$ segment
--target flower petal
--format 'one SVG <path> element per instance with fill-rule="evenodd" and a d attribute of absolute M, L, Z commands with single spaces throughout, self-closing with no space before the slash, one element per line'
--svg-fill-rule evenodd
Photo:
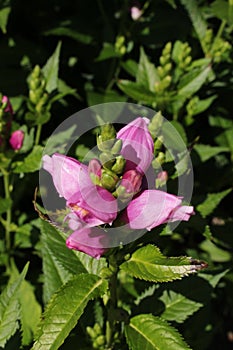
<path fill-rule="evenodd" d="M 72 158 L 56 153 L 51 157 L 46 154 L 43 158 L 43 168 L 50 173 L 53 179 L 54 185 L 60 196 L 68 200 L 72 195 L 80 190 L 80 185 L 84 178 L 89 178 L 87 168 L 87 166 Z"/>
<path fill-rule="evenodd" d="M 148 231 L 155 227 L 166 222 L 181 220 L 187 221 L 193 213 L 193 207 L 185 206 L 181 206 L 181 198 L 174 195 L 169 194 L 165 192 L 156 190 L 145 190 L 137 197 L 130 202 L 123 215 L 123 220 L 128 223 L 129 227 L 133 229 L 141 229 L 146 228 Z"/>
<path fill-rule="evenodd" d="M 107 223 L 111 224 L 116 217 L 118 208 L 117 201 L 110 192 L 100 186 L 96 186 L 91 183 L 91 185 L 84 188 L 83 187 L 81 191 L 74 193 L 67 203 L 67 204 L 79 218 L 85 222 L 90 226 L 94 226 L 102 224 Z"/>
<path fill-rule="evenodd" d="M 151 163 L 153 157 L 154 143 L 147 126 L 149 122 L 149 119 L 139 117 L 121 129 L 117 134 L 117 138 L 122 140 L 123 142 L 122 148 L 120 153 L 126 160 L 125 171 L 133 169 L 143 173 L 145 173 Z"/>
<path fill-rule="evenodd" d="M 70 235 L 66 241 L 66 244 L 68 248 L 77 250 L 85 253 L 97 259 L 98 259 L 108 250 L 105 248 L 107 245 L 107 234 L 101 229 L 96 227 L 94 228 L 85 228 L 75 231 Z"/>
<path fill-rule="evenodd" d="M 24 136 L 24 132 L 21 130 L 17 130 L 15 131 L 11 134 L 11 136 L 9 142 L 12 148 L 12 149 L 17 150 L 21 149 L 21 148 L 23 144 Z"/>

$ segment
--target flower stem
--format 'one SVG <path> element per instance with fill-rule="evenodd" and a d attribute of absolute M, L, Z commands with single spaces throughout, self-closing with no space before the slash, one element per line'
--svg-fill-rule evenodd
<path fill-rule="evenodd" d="M 115 311 L 117 307 L 117 271 L 115 271 L 112 275 L 109 282 L 109 290 L 110 294 L 109 298 L 107 315 L 106 330 L 106 338 L 107 348 L 111 348 L 113 340 L 115 324 L 114 315 L 115 317 Z"/>
<path fill-rule="evenodd" d="M 35 140 L 35 145 L 38 145 L 40 140 L 40 137 L 42 129 L 42 125 L 38 125 L 37 128 L 37 130 Z"/>
<path fill-rule="evenodd" d="M 11 207 L 9 207 L 6 212 L 6 222 L 5 237 L 6 251 L 8 251 L 9 253 L 11 246 L 10 230 L 11 220 Z M 9 200 L 11 199 L 10 193 L 9 182 L 9 173 L 5 172 L 3 174 L 4 183 L 5 197 L 5 198 Z"/>

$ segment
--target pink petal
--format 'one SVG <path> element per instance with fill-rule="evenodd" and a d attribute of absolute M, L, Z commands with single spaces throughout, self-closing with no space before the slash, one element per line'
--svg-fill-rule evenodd
<path fill-rule="evenodd" d="M 120 153 L 126 160 L 126 164 L 125 171 L 133 169 L 143 173 L 145 173 L 151 163 L 153 157 L 154 143 L 147 126 L 149 122 L 149 119 L 139 117 L 121 129 L 117 134 L 117 138 L 122 140 L 123 142 L 122 148 Z"/>
<path fill-rule="evenodd" d="M 89 186 L 83 187 L 81 191 L 74 193 L 67 203 L 68 206 L 72 208 L 73 212 L 77 214 L 79 218 L 85 222 L 90 226 L 94 226 L 99 225 L 106 223 L 112 223 L 115 219 L 117 215 L 117 211 L 118 207 L 117 205 L 117 201 L 110 192 L 100 186 L 96 186 L 91 183 Z"/>
<path fill-rule="evenodd" d="M 107 245 L 107 237 L 106 233 L 101 229 L 96 227 L 94 228 L 84 228 L 80 230 L 74 232 L 70 235 L 66 241 L 66 244 L 68 248 L 77 250 L 85 253 L 97 259 L 98 259 L 108 250 L 105 248 Z"/>
<path fill-rule="evenodd" d="M 169 194 L 165 192 L 156 190 L 145 190 L 137 197 L 130 202 L 123 216 L 123 220 L 127 222 L 130 228 L 135 229 L 141 229 L 145 228 L 149 230 L 159 225 L 169 221 L 186 220 L 186 222 L 193 213 L 193 207 L 186 206 L 182 207 L 181 204 L 181 198 L 174 195 Z"/>
<path fill-rule="evenodd" d="M 12 149 L 17 150 L 21 149 L 21 148 L 23 144 L 24 136 L 24 132 L 21 130 L 17 130 L 15 131 L 11 134 L 11 136 L 9 142 L 12 148 Z"/>
<path fill-rule="evenodd" d="M 12 115 L 13 115 L 13 109 L 9 99 L 7 96 L 3 96 L 2 99 L 2 103 L 5 104 L 6 104 L 6 106 L 4 110 L 4 112 L 9 113 Z"/>
<path fill-rule="evenodd" d="M 46 154 L 43 158 L 43 168 L 50 173 L 53 179 L 54 184 L 60 196 L 68 200 L 72 195 L 80 190 L 80 182 L 86 177 L 89 181 L 89 178 L 86 166 L 78 161 L 70 157 L 69 157 L 56 153 L 51 157 Z"/>

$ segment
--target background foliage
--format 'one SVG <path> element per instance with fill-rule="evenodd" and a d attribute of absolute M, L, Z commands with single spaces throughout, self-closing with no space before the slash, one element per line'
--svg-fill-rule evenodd
<path fill-rule="evenodd" d="M 104 304 L 107 300 L 98 298 L 106 294 L 106 261 L 104 257 L 97 261 L 79 252 L 70 251 L 66 248 L 63 234 L 39 219 L 32 203 L 35 188 L 38 184 L 38 171 L 44 144 L 54 129 L 71 114 L 88 106 L 104 102 L 127 101 L 143 104 L 161 112 L 178 130 L 191 153 L 195 178 L 193 198 L 196 214 L 188 223 L 180 225 L 173 233 L 163 232 L 162 227 L 152 231 L 145 236 L 143 243 L 157 244 L 161 251 L 149 244 L 134 252 L 127 261 L 122 262 L 116 276 L 118 283 L 118 311 L 114 349 L 189 349 L 203 350 L 212 349 L 231 349 L 233 340 L 233 275 L 232 271 L 233 223 L 232 213 L 233 145 L 232 66 L 233 2 L 225 0 L 164 0 L 132 2 L 128 0 L 120 1 L 95 0 L 75 1 L 67 0 L 37 1 L 22 0 L 18 1 L 0 0 L 0 92 L 10 97 L 14 112 L 14 129 L 19 128 L 25 132 L 24 146 L 17 154 L 0 155 L 0 169 L 10 169 L 10 195 L 4 192 L 2 171 L 0 193 L 0 268 L 1 272 L 0 323 L 0 348 L 9 349 L 67 349 L 103 349 L 106 342 Z M 187 274 L 191 264 L 184 259 L 173 263 L 184 269 L 175 269 L 166 277 L 163 273 L 167 263 L 165 256 L 188 256 L 208 263 L 208 269 L 172 283 L 156 283 L 180 278 Z M 87 137 L 73 153 L 81 160 L 90 145 Z M 169 159 L 167 155 L 161 161 L 168 172 L 171 189 L 175 175 L 169 166 Z M 130 10 L 131 6 L 139 6 L 142 15 L 136 20 L 131 17 Z M 163 338 L 156 344 L 160 332 L 169 333 L 170 344 Z M 5 230 L 11 237 L 7 248 L 5 242 Z M 46 306 L 46 311 L 38 328 L 38 323 Z M 148 263 L 146 257 L 158 262 Z M 12 223 L 7 222 L 11 211 Z M 39 82 L 35 87 L 35 78 Z"/>

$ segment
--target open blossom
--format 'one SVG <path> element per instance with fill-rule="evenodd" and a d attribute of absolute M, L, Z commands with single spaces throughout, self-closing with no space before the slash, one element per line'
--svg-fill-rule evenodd
<path fill-rule="evenodd" d="M 149 120 L 145 118 L 137 118 L 119 131 L 116 136 L 123 143 L 119 154 L 125 159 L 124 166 L 116 166 L 119 155 L 115 157 L 115 162 L 107 162 L 108 169 L 98 159 L 92 159 L 88 166 L 72 158 L 56 153 L 52 156 L 44 155 L 43 160 L 43 168 L 51 174 L 54 185 L 59 195 L 66 200 L 66 206 L 70 211 L 64 220 L 68 222 L 70 228 L 73 232 L 68 238 L 66 243 L 69 248 L 81 251 L 93 257 L 98 258 L 106 252 L 108 237 L 101 225 L 111 225 L 119 219 L 130 230 L 138 230 L 145 229 L 149 231 L 153 228 L 164 223 L 183 220 L 187 221 L 194 212 L 193 206 L 182 206 L 182 198 L 151 188 L 146 176 L 147 172 L 151 173 L 152 169 L 151 164 L 153 157 L 153 151 L 154 143 L 148 129 Z M 122 211 L 122 202 L 124 206 Z"/>

